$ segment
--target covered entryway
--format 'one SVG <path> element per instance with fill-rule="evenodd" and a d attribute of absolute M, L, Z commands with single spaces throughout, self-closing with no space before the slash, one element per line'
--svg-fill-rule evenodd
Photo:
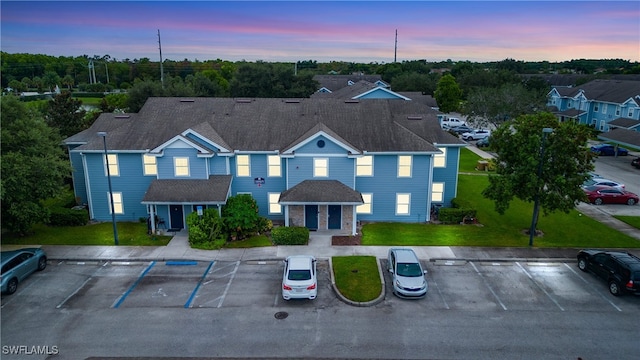
<path fill-rule="evenodd" d="M 171 229 L 183 229 L 184 227 L 184 222 L 183 218 L 184 214 L 182 205 L 174 204 L 169 206 L 170 212 L 170 225 Z"/>
<path fill-rule="evenodd" d="M 279 203 L 285 207 L 285 226 L 304 226 L 312 230 L 341 230 L 346 234 L 355 234 L 357 221 L 355 207 L 363 203 L 361 194 L 355 190 L 336 180 L 306 180 L 280 194 Z"/>

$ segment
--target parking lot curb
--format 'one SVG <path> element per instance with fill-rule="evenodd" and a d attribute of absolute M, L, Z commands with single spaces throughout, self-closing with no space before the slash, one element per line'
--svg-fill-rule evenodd
<path fill-rule="evenodd" d="M 431 262 L 464 262 L 531 262 L 543 263 L 554 262 L 577 262 L 577 258 L 568 258 L 563 258 L 432 258 L 428 260 Z"/>
<path fill-rule="evenodd" d="M 381 266 L 379 259 L 376 259 L 376 263 L 377 265 L 381 283 L 381 292 L 379 296 L 375 299 L 367 302 L 359 302 L 351 300 L 347 298 L 340 292 L 335 283 L 335 275 L 333 269 L 332 259 L 333 258 L 329 257 L 329 264 L 331 281 L 331 285 L 334 292 L 339 299 L 345 303 L 353 306 L 360 307 L 368 307 L 373 306 L 383 301 L 386 295 L 386 288 Z"/>

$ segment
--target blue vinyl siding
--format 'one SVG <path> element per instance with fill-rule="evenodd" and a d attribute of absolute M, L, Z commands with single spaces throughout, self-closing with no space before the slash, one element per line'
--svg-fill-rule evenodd
<path fill-rule="evenodd" d="M 345 157 L 332 157 L 319 154 L 316 156 L 300 156 L 293 158 L 287 159 L 288 169 L 288 184 L 289 188 L 293 187 L 303 181 L 311 179 L 318 180 L 337 180 L 350 187 L 354 188 L 354 173 L 355 159 Z M 314 177 L 314 158 L 326 158 L 328 161 L 328 177 Z"/>
<path fill-rule="evenodd" d="M 197 158 L 197 150 L 186 148 L 170 148 L 164 150 L 164 155 L 157 158 L 158 164 L 158 179 L 185 179 L 187 178 L 192 179 L 207 179 L 208 175 L 206 171 L 206 158 Z M 175 177 L 174 158 L 177 157 L 189 157 L 189 171 L 190 175 L 187 177 Z"/>
<path fill-rule="evenodd" d="M 72 176 L 74 191 L 74 195 L 77 200 L 82 204 L 88 204 L 87 190 L 83 162 L 83 157 L 80 153 L 76 152 L 71 152 L 74 147 L 69 147 L 69 152 L 70 160 L 72 168 Z"/>
<path fill-rule="evenodd" d="M 120 175 L 111 177 L 112 189 L 114 193 L 122 192 L 123 200 L 124 214 L 116 214 L 116 221 L 137 221 L 140 217 L 148 217 L 146 205 L 141 204 L 142 199 L 146 191 L 154 177 L 144 176 L 143 171 L 141 157 L 141 153 L 118 153 L 118 163 Z M 94 219 L 100 221 L 110 221 L 111 219 L 108 191 L 109 193 L 108 180 L 104 170 L 103 157 L 103 153 L 91 153 L 86 154 L 92 200 Z"/>
<path fill-rule="evenodd" d="M 348 151 L 331 140 L 324 136 L 317 136 L 310 141 L 294 151 L 297 154 L 329 154 L 346 155 Z M 324 147 L 319 147 L 318 144 L 319 140 L 324 142 Z"/>
<path fill-rule="evenodd" d="M 445 190 L 444 194 L 443 205 L 447 207 L 451 205 L 451 200 L 456 196 L 457 186 L 456 188 L 458 173 L 458 166 L 460 154 L 460 147 L 447 147 L 446 167 L 442 168 L 434 168 L 433 173 L 433 182 L 438 183 L 445 183 L 444 190 Z"/>
<path fill-rule="evenodd" d="M 260 216 L 266 217 L 272 220 L 284 220 L 284 214 L 268 214 L 268 193 L 282 193 L 286 188 L 286 178 L 284 175 L 286 172 L 286 160 L 281 162 L 283 176 L 279 177 L 267 177 L 267 154 L 250 154 L 251 177 L 240 177 L 234 176 L 232 183 L 231 193 L 235 196 L 239 193 L 251 193 L 253 197 L 256 201 L 259 209 Z M 259 186 L 255 183 L 255 178 L 263 178 L 265 181 L 263 185 Z M 231 160 L 231 171 L 235 175 L 235 156 Z"/>
<path fill-rule="evenodd" d="M 356 190 L 362 193 L 373 193 L 372 214 L 358 214 L 358 219 L 366 221 L 383 221 L 416 222 L 426 221 L 428 197 L 430 193 L 429 184 L 429 176 L 431 155 L 414 155 L 412 163 L 412 178 L 397 178 L 398 155 L 374 155 L 374 177 L 356 177 Z M 396 193 L 411 193 L 410 215 L 406 216 L 402 215 L 396 216 Z"/>
<path fill-rule="evenodd" d="M 210 175 L 228 175 L 227 168 L 227 157 L 225 156 L 215 156 L 206 160 L 209 161 L 209 169 Z"/>

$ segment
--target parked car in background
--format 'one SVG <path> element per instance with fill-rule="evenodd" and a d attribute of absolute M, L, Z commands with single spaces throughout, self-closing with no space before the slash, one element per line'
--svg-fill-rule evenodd
<path fill-rule="evenodd" d="M 9 251 L 3 251 L 0 256 L 1 274 L 1 293 L 13 294 L 18 289 L 18 284 L 24 280 L 30 275 L 35 272 L 44 270 L 47 265 L 47 260 L 46 253 L 41 248 L 24 248 L 24 249 Z"/>
<path fill-rule="evenodd" d="M 490 137 L 486 137 L 486 138 L 481 139 L 476 142 L 476 147 L 480 148 L 487 147 L 489 146 L 490 142 Z"/>
<path fill-rule="evenodd" d="M 441 120 L 441 127 L 444 129 L 450 129 L 454 127 L 461 126 L 466 126 L 466 123 L 460 119 L 455 117 L 446 117 Z"/>
<path fill-rule="evenodd" d="M 466 141 L 477 140 L 489 137 L 490 135 L 490 131 L 488 130 L 484 130 L 479 129 L 468 132 L 462 134 L 462 139 Z"/>
<path fill-rule="evenodd" d="M 593 250 L 580 250 L 577 255 L 578 265 L 579 269 L 586 272 L 591 271 L 599 277 L 607 281 L 610 293 L 617 296 L 627 293 L 640 293 L 640 258 L 630 253 L 624 252 Z"/>
<path fill-rule="evenodd" d="M 639 169 L 640 169 L 640 157 L 636 157 L 636 158 L 632 160 L 631 165 L 636 168 Z"/>
<path fill-rule="evenodd" d="M 583 183 L 583 187 L 594 186 L 607 186 L 616 188 L 620 190 L 624 190 L 625 189 L 625 185 L 621 183 L 611 180 L 603 178 L 594 177 L 594 178 L 588 180 Z"/>
<path fill-rule="evenodd" d="M 639 199 L 638 195 L 634 193 L 616 188 L 605 186 L 588 186 L 583 188 L 584 191 L 588 198 L 589 202 L 596 205 L 607 204 L 622 204 L 633 205 L 638 203 Z"/>
<path fill-rule="evenodd" d="M 422 267 L 414 251 L 408 248 L 392 248 L 388 250 L 388 269 L 392 276 L 393 289 L 394 295 L 405 298 L 419 298 L 425 296 L 428 288 L 428 285 L 424 275 L 427 273 Z"/>
<path fill-rule="evenodd" d="M 317 295 L 317 285 L 316 260 L 313 256 L 303 255 L 288 256 L 284 261 L 285 265 L 282 283 L 282 295 L 285 300 L 296 299 L 315 299 Z"/>
<path fill-rule="evenodd" d="M 460 125 L 462 126 L 458 126 L 450 128 L 449 131 L 451 131 L 459 135 L 463 134 L 464 133 L 473 131 L 474 129 L 466 125 Z"/>
<path fill-rule="evenodd" d="M 608 144 L 597 144 L 590 147 L 592 152 L 600 156 L 612 156 L 616 154 L 616 146 Z M 617 146 L 617 156 L 627 156 L 629 151 L 625 148 Z"/>

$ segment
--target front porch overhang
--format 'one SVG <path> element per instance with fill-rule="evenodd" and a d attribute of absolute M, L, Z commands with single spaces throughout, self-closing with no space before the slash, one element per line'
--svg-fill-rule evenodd
<path fill-rule="evenodd" d="M 306 180 L 285 191 L 280 195 L 279 202 L 282 205 L 326 204 L 327 205 L 360 205 L 364 203 L 361 193 L 336 180 Z"/>

